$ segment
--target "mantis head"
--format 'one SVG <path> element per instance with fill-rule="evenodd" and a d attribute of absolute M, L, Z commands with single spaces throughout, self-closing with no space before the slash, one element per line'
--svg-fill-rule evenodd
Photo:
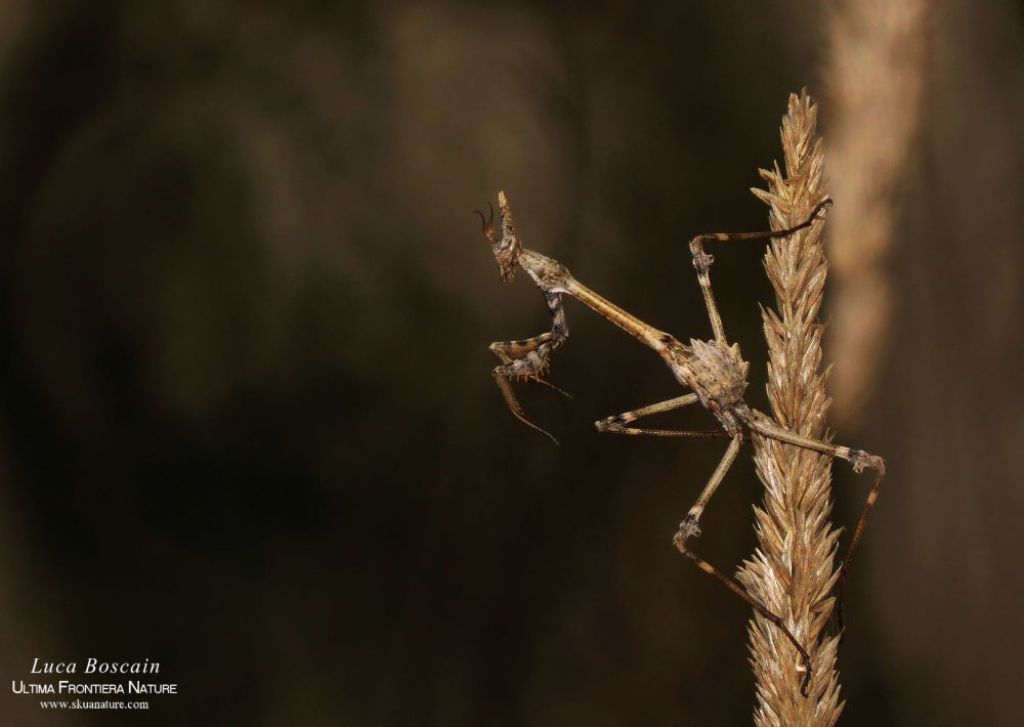
<path fill-rule="evenodd" d="M 473 211 L 481 217 L 482 227 L 482 233 L 491 243 L 493 253 L 497 261 L 501 277 L 506 282 L 512 280 L 518 261 L 518 257 L 522 249 L 517 237 L 508 202 L 503 192 L 498 192 L 502 229 L 500 239 L 494 221 L 494 209 L 489 201 L 489 216 L 485 218 L 480 210 Z"/>

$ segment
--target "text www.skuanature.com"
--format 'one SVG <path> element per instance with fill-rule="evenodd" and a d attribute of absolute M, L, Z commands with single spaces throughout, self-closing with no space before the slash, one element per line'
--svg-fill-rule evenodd
<path fill-rule="evenodd" d="M 69 702 L 65 701 L 40 701 L 40 708 L 44 710 L 68 710 L 72 711 L 81 710 L 149 710 L 149 701 L 94 701 L 74 700 Z"/>

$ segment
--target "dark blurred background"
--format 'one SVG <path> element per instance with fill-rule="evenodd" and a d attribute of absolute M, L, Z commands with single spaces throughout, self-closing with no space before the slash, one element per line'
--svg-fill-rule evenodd
<path fill-rule="evenodd" d="M 824 314 L 841 328 L 825 359 L 836 361 L 837 440 L 884 454 L 890 473 L 848 590 L 848 635 L 840 660 L 846 724 L 1019 725 L 1024 491 L 1022 364 L 1024 8 L 1007 0 L 661 3 L 526 3 L 128 2 L 7 0 L 0 7 L 0 429 L 0 681 L 24 678 L 31 660 L 156 659 L 181 695 L 152 698 L 149 714 L 41 713 L 34 697 L 6 695 L 0 702 L 2 724 L 748 725 L 755 697 L 745 649 L 747 608 L 675 554 L 670 536 L 722 453 L 719 443 L 600 438 L 592 420 L 680 393 L 657 358 L 578 304 L 567 305 L 572 339 L 556 356 L 552 379 L 576 396 L 570 403 L 542 387 L 520 387 L 529 416 L 563 440 L 559 448 L 510 417 L 490 377 L 489 341 L 532 336 L 550 325 L 541 297 L 525 278 L 503 286 L 473 210 L 507 190 L 526 244 L 563 260 L 583 282 L 682 339 L 710 334 L 684 241 L 697 232 L 764 228 L 767 210 L 746 191 L 780 154 L 777 128 L 789 93 L 806 86 L 819 101 L 836 201 L 834 299 Z M 751 402 L 763 407 L 764 354 L 757 304 L 772 302 L 757 247 L 718 250 L 714 279 L 727 329 L 752 362 Z M 762 492 L 746 450 L 707 513 L 701 552 L 728 571 L 754 549 L 751 508 Z M 870 481 L 836 467 L 836 521 L 850 527 Z M 679 413 L 675 425 L 705 429 L 712 419 L 702 410 Z"/>

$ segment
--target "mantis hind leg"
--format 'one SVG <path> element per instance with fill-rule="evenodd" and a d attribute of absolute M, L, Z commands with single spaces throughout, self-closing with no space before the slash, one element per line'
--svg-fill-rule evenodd
<path fill-rule="evenodd" d="M 742 437 L 736 436 L 732 440 L 728 449 L 700 495 L 680 525 L 673 541 L 679 552 L 697 565 L 702 571 L 715 578 L 767 620 L 774 624 L 795 648 L 799 654 L 804 672 L 801 684 L 801 693 L 806 696 L 812 673 L 811 661 L 808 653 L 779 615 L 772 612 L 753 596 L 735 579 L 723 573 L 691 550 L 688 544 L 689 539 L 700 535 L 699 520 L 707 503 L 721 483 L 732 464 L 742 443 Z"/>
<path fill-rule="evenodd" d="M 865 451 L 800 435 L 779 426 L 762 413 L 752 410 L 745 419 L 751 429 L 766 437 L 848 461 L 855 472 L 860 473 L 865 469 L 875 470 L 876 476 L 863 507 L 836 582 L 834 612 L 838 630 L 843 631 L 843 612 L 842 603 L 845 580 L 867 524 L 867 519 L 877 500 L 886 469 L 884 458 Z"/>

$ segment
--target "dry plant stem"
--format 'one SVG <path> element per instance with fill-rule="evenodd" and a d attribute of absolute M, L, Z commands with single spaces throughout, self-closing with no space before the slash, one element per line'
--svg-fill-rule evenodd
<path fill-rule="evenodd" d="M 773 241 L 765 257 L 765 267 L 776 294 L 776 310 L 763 310 L 764 327 L 769 346 L 768 391 L 774 422 L 765 419 L 753 435 L 756 470 L 766 489 L 763 508 L 756 508 L 758 550 L 737 575 L 751 595 L 780 617 L 809 654 L 813 670 L 807 697 L 801 695 L 801 676 L 794 667 L 796 654 L 788 640 L 780 640 L 774 624 L 756 613 L 749 626 L 751 663 L 757 683 L 756 725 L 834 725 L 843 709 L 835 657 L 840 636 L 824 633 L 835 600 L 830 594 L 839 577 L 834 558 L 839 531 L 831 526 L 831 460 L 825 447 L 808 447 L 798 440 L 805 438 L 827 443 L 832 437 L 825 424 L 829 400 L 825 389 L 826 373 L 820 370 L 822 326 L 817 321 L 827 270 L 822 241 L 822 226 L 818 225 Z M 786 174 L 777 169 L 761 172 L 770 189 L 753 191 L 769 205 L 772 229 L 786 228 L 801 220 L 825 198 L 822 182 L 823 155 L 816 131 L 817 108 L 805 93 L 792 97 L 781 128 Z M 777 428 L 792 436 L 778 436 Z"/>

